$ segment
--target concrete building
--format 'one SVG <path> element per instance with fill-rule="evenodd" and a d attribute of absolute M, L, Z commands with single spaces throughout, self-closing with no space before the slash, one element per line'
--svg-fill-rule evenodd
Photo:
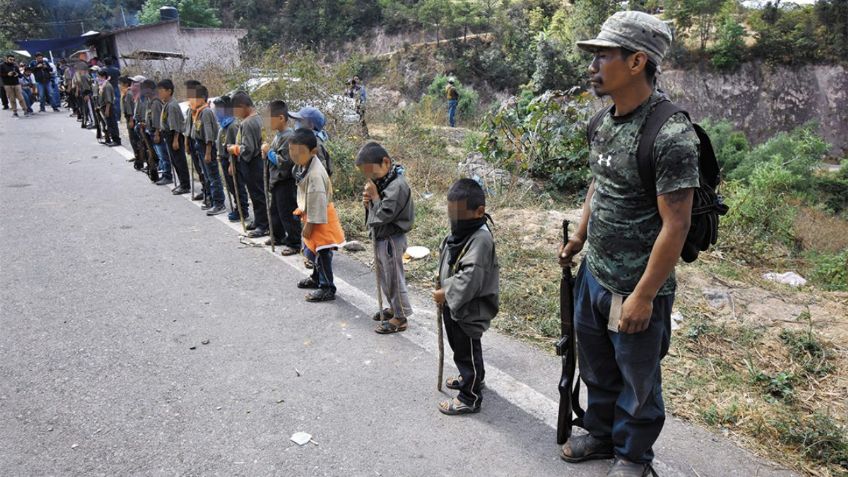
<path fill-rule="evenodd" d="M 176 9 L 164 6 L 160 11 L 161 22 L 155 24 L 132 26 L 101 33 L 90 42 L 96 49 L 98 58 L 110 56 L 120 59 L 121 67 L 139 68 L 152 73 L 167 75 L 176 71 L 189 71 L 201 69 L 210 64 L 232 68 L 240 67 L 239 40 L 246 36 L 247 31 L 243 29 L 205 28 L 187 28 L 180 25 Z"/>

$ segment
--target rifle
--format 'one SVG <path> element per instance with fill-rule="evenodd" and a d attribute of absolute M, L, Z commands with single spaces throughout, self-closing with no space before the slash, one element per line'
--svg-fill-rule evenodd
<path fill-rule="evenodd" d="M 436 325 L 437 327 L 438 353 L 438 364 L 437 385 L 437 389 L 440 393 L 442 391 L 443 381 L 444 357 L 443 321 L 443 309 L 442 305 L 437 305 Z M 440 270 L 437 270 L 435 280 L 436 288 L 437 290 L 441 288 L 440 281 Z"/>
<path fill-rule="evenodd" d="M 574 301 L 573 294 L 574 282 L 570 266 L 566 265 L 562 269 L 562 277 L 560 285 L 560 305 L 561 337 L 556 344 L 556 354 L 562 358 L 562 372 L 558 387 L 560 397 L 557 426 L 557 443 L 562 446 L 571 435 L 573 424 L 582 428 L 584 412 L 579 403 L 579 378 L 575 381 L 576 355 L 576 350 L 574 326 Z M 564 220 L 562 225 L 563 229 L 563 243 L 568 244 L 568 221 Z M 573 414 L 577 414 L 577 419 L 573 419 Z"/>
<path fill-rule="evenodd" d="M 138 126 L 147 154 L 147 158 L 148 176 L 151 181 L 154 182 L 158 181 L 159 177 L 158 172 L 158 161 L 154 161 L 154 158 L 158 158 L 152 145 L 150 139 L 146 130 L 145 123 L 139 123 Z"/>

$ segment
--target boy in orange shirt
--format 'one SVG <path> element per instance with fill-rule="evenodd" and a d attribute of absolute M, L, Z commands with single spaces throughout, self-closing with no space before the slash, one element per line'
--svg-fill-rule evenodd
<path fill-rule="evenodd" d="M 336 288 L 333 282 L 332 261 L 333 253 L 345 240 L 342 228 L 332 200 L 332 185 L 326 170 L 318 157 L 318 142 L 314 133 L 309 129 L 299 128 L 288 139 L 289 154 L 296 167 L 294 171 L 297 188 L 297 209 L 294 214 L 301 217 L 303 225 L 302 236 L 305 256 L 314 263 L 312 275 L 298 283 L 298 289 L 316 289 L 305 297 L 308 302 L 320 302 L 334 300 Z"/>

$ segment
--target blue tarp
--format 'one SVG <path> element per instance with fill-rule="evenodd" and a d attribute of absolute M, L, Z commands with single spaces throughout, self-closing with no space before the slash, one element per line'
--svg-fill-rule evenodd
<path fill-rule="evenodd" d="M 15 40 L 21 49 L 27 50 L 31 54 L 38 52 L 45 52 L 49 51 L 60 52 L 66 50 L 74 49 L 84 44 L 88 41 L 93 39 L 93 36 L 78 36 L 74 37 L 31 40 Z"/>

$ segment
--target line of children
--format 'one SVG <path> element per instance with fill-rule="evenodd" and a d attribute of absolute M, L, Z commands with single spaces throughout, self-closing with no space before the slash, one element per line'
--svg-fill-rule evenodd
<path fill-rule="evenodd" d="M 180 180 L 173 194 L 188 193 L 187 145 L 199 156 L 203 175 L 208 179 L 209 216 L 226 212 L 224 186 L 231 197 L 229 220 L 238 221 L 238 203 L 247 218 L 252 203 L 251 237 L 264 237 L 271 226 L 284 255 L 304 254 L 313 265 L 311 276 L 296 283 L 298 288 L 312 290 L 304 298 L 311 303 L 335 300 L 333 253 L 346 241 L 333 200 L 329 155 L 322 143 L 326 136 L 323 115 L 315 108 L 304 108 L 292 114 L 283 100 L 271 101 L 268 110 L 268 126 L 276 133 L 270 142 L 264 142 L 262 117 L 257 113 L 248 94 L 241 91 L 214 99 L 214 110 L 209 107 L 207 88 L 198 83 L 188 84 L 189 118 L 185 118 L 174 95 L 174 84 L 168 79 L 155 83 L 146 79 L 141 85 L 141 105 L 135 105 L 133 120 L 140 122 L 139 131 L 153 142 L 162 178 L 157 184 L 170 184 L 172 166 Z M 447 209 L 451 232 L 439 248 L 438 287 L 432 297 L 443 312 L 444 328 L 460 375 L 446 379 L 446 387 L 459 391 L 456 398 L 439 403 L 438 410 L 452 416 L 480 412 L 485 376 L 481 338 L 498 311 L 498 263 L 483 189 L 472 179 L 460 179 L 449 189 Z M 379 282 L 388 306 L 373 315 L 379 335 L 406 331 L 412 311 L 404 273 L 403 257 L 415 218 L 413 195 L 402 166 L 394 162 L 384 147 L 371 141 L 360 149 L 354 162 L 367 181 L 362 196 L 369 234 L 374 242 Z M 261 172 L 266 160 L 269 168 L 268 192 L 265 188 Z M 270 192 L 271 224 L 266 223 L 265 197 Z M 109 105 L 108 80 L 103 84 L 103 104 Z M 289 119 L 295 119 L 297 128 L 291 129 Z"/>

